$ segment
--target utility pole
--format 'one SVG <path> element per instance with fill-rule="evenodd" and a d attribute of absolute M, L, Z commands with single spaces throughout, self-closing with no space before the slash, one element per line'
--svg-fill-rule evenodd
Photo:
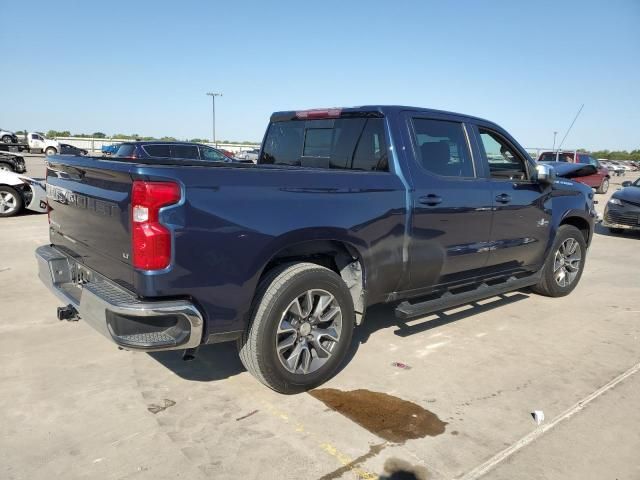
<path fill-rule="evenodd" d="M 216 147 L 217 145 L 216 141 L 215 126 L 215 97 L 218 96 L 222 96 L 222 93 L 219 93 L 210 92 L 206 93 L 207 96 L 211 96 L 212 100 L 212 126 L 213 124 L 212 132 L 213 142 Z"/>
<path fill-rule="evenodd" d="M 552 152 L 555 152 L 556 137 L 558 132 L 556 131 L 554 131 L 553 134 L 554 134 L 553 145 Z M 556 152 L 556 161 L 558 161 L 558 155 Z"/>

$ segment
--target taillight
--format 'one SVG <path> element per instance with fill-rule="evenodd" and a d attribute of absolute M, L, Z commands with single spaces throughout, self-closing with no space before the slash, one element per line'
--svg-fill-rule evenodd
<path fill-rule="evenodd" d="M 167 268 L 171 261 L 171 246 L 172 236 L 170 231 L 159 222 L 159 212 L 160 208 L 180 202 L 181 192 L 178 184 L 171 182 L 156 182 L 134 181 L 132 189 L 131 214 L 132 236 L 132 259 L 134 268 L 146 270 L 157 270 Z"/>

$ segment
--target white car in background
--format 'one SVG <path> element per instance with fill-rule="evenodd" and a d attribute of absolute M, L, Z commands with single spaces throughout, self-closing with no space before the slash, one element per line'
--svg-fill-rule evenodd
<path fill-rule="evenodd" d="M 249 150 L 241 151 L 235 154 L 234 157 L 240 160 L 249 160 L 253 162 L 253 163 L 257 163 L 258 158 L 260 150 L 258 149 L 251 149 Z"/>
<path fill-rule="evenodd" d="M 7 217 L 15 215 L 21 212 L 24 208 L 41 213 L 46 213 L 47 209 L 46 188 L 44 182 L 39 181 L 23 175 L 18 174 L 5 170 L 0 170 L 0 217 Z"/>

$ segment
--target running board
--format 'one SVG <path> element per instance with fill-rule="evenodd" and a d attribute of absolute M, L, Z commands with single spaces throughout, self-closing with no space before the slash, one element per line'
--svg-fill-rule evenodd
<path fill-rule="evenodd" d="M 446 292 L 440 297 L 422 302 L 412 304 L 407 301 L 400 303 L 395 310 L 396 317 L 400 319 L 406 319 L 448 309 L 501 294 L 527 287 L 539 282 L 541 274 L 538 272 L 529 276 L 518 278 L 511 276 L 504 281 L 496 284 L 480 283 L 477 288 L 459 293 Z"/>

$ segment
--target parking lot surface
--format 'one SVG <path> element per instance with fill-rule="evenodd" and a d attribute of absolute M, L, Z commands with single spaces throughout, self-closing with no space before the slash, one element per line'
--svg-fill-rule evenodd
<path fill-rule="evenodd" d="M 149 354 L 121 351 L 82 322 L 59 322 L 54 315 L 58 302 L 37 279 L 34 249 L 48 240 L 46 215 L 27 214 L 1 220 L 0 269 L 0 479 L 90 478 L 95 479 L 154 478 L 371 479 L 382 473 L 385 460 L 398 459 L 423 468 L 431 479 L 477 478 L 500 479 L 640 479 L 640 274 L 639 234 L 612 235 L 598 226 L 580 284 L 568 298 L 551 299 L 520 291 L 400 324 L 390 307 L 373 307 L 357 332 L 349 362 L 335 378 L 314 392 L 285 397 L 269 390 L 244 371 L 232 344 L 203 347 L 194 362 L 183 362 L 179 352 Z M 637 174 L 613 178 L 609 195 L 597 195 L 599 211 L 622 180 L 637 178 Z M 30 176 L 44 176 L 42 157 L 27 158 Z M 542 409 L 545 420 L 538 426 L 530 413 Z"/>

